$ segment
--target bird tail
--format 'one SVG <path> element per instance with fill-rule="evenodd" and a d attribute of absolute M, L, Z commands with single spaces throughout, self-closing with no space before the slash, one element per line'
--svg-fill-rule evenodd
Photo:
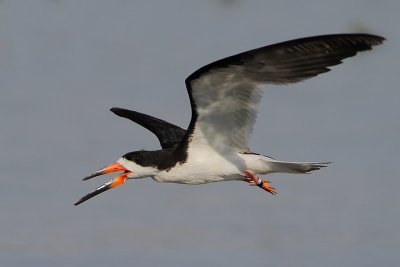
<path fill-rule="evenodd" d="M 294 162 L 274 161 L 269 161 L 268 164 L 270 168 L 270 173 L 297 173 L 295 174 L 302 173 L 309 173 L 312 171 L 318 170 L 322 168 L 327 166 L 327 165 L 332 162 Z"/>

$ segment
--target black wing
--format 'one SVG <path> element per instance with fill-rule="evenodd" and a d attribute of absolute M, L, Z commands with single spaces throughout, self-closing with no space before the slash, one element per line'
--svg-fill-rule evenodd
<path fill-rule="evenodd" d="M 117 115 L 128 119 L 144 127 L 156 135 L 159 140 L 160 144 L 163 149 L 174 146 L 180 143 L 185 135 L 187 131 L 180 127 L 160 119 L 138 112 L 120 108 L 115 107 L 110 109 L 113 113 Z"/>
<path fill-rule="evenodd" d="M 211 71 L 216 72 L 226 71 L 231 72 L 240 71 L 242 75 L 253 80 L 261 83 L 282 84 L 298 82 L 325 72 L 331 71 L 328 67 L 342 63 L 343 59 L 356 55 L 359 51 L 371 50 L 373 46 L 381 44 L 385 39 L 384 37 L 368 34 L 332 34 L 330 35 L 325 35 L 302 38 L 274 44 L 251 50 L 219 60 L 202 67 L 189 76 L 186 80 L 186 84 L 190 84 L 197 79 Z"/>

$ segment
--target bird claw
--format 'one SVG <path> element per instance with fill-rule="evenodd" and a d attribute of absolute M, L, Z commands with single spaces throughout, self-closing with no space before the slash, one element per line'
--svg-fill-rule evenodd
<path fill-rule="evenodd" d="M 244 178 L 243 181 L 248 182 L 250 186 L 257 186 L 272 194 L 272 195 L 276 195 L 277 193 L 276 189 L 269 184 L 271 183 L 269 180 L 265 179 L 261 179 L 261 183 L 259 183 L 259 181 L 260 179 L 252 174 L 251 172 L 247 171 L 244 173 L 245 179 Z"/>
<path fill-rule="evenodd" d="M 273 195 L 276 195 L 277 193 L 276 189 L 270 185 L 270 181 L 266 180 L 267 179 L 262 179 L 262 184 L 258 186 Z"/>

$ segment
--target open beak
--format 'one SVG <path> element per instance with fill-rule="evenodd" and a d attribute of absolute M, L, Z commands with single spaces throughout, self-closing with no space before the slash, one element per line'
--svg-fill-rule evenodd
<path fill-rule="evenodd" d="M 97 189 L 86 195 L 77 201 L 74 205 L 76 206 L 99 194 L 117 186 L 122 185 L 125 181 L 128 175 L 132 173 L 131 171 L 126 170 L 123 166 L 116 162 L 115 162 L 97 171 L 82 179 L 87 180 L 97 176 L 114 172 L 119 171 L 124 171 L 124 172 L 120 174 L 113 179 L 99 187 Z"/>
<path fill-rule="evenodd" d="M 114 172 L 124 170 L 122 171 L 126 171 L 126 170 L 123 166 L 116 162 L 115 162 L 111 164 L 99 170 L 98 170 L 82 179 L 83 180 L 85 181 L 97 176 Z"/>
<path fill-rule="evenodd" d="M 113 179 L 99 187 L 97 189 L 90 193 L 86 195 L 77 201 L 74 205 L 76 206 L 84 202 L 97 195 L 110 189 L 118 186 L 123 184 L 125 181 L 128 175 L 133 172 L 127 171 L 125 171 L 117 176 Z"/>

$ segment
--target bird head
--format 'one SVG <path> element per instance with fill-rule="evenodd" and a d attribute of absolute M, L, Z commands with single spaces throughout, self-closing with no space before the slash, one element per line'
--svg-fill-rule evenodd
<path fill-rule="evenodd" d="M 129 152 L 116 161 L 102 168 L 83 178 L 84 181 L 98 176 L 115 172 L 122 171 L 121 173 L 108 182 L 99 187 L 90 193 L 86 195 L 74 204 L 75 206 L 80 204 L 99 194 L 117 186 L 121 185 L 125 182 L 127 178 L 132 178 L 130 179 L 147 177 L 155 175 L 157 171 L 155 167 L 148 165 L 148 159 L 146 151 L 137 151 L 133 152 Z"/>

